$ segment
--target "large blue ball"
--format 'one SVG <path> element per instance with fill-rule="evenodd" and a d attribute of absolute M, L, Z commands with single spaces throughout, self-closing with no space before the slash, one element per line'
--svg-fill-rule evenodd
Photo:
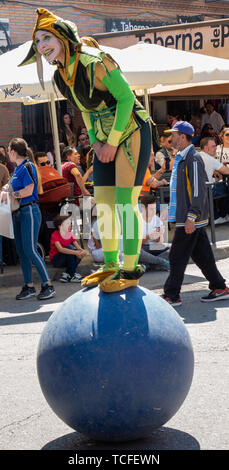
<path fill-rule="evenodd" d="M 79 291 L 66 300 L 48 320 L 40 340 L 37 360 L 39 381 L 43 392 L 50 406 L 61 419 L 71 427 L 93 439 L 107 441 L 122 441 L 143 438 L 168 421 L 177 411 L 183 402 L 189 390 L 192 381 L 194 362 L 192 344 L 187 330 L 177 313 L 169 304 L 157 295 L 142 287 L 138 287 L 111 294 L 104 293 L 97 288 Z"/>

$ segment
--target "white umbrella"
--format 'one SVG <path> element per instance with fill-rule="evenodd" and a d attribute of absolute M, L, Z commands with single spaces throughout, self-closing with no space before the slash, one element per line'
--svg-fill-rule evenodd
<path fill-rule="evenodd" d="M 109 53 L 116 61 L 119 65 L 131 88 L 135 90 L 140 89 L 148 89 L 157 84 L 170 85 L 178 84 L 188 82 L 192 79 L 193 73 L 193 68 L 191 62 L 187 65 L 181 61 L 177 61 L 176 57 L 175 50 L 147 43 L 140 42 L 125 49 L 117 49 L 101 45 L 100 48 L 104 51 Z"/>
<path fill-rule="evenodd" d="M 175 84 L 165 84 L 159 83 L 155 86 L 148 89 L 148 93 L 152 95 L 159 96 L 167 95 L 172 96 L 189 96 L 214 95 L 228 95 L 229 73 L 229 60 L 201 54 L 172 49 L 168 49 L 170 56 L 177 63 L 182 63 L 184 67 L 191 66 L 193 67 L 193 75 L 189 82 L 186 81 Z M 157 48 L 163 49 L 161 46 L 153 45 Z M 137 94 L 142 94 L 144 91 L 137 91 Z M 132 49 L 133 45 L 125 50 Z"/>
<path fill-rule="evenodd" d="M 0 56 L 0 68 L 1 72 L 0 77 L 0 102 L 21 102 L 25 104 L 34 104 L 49 101 L 51 104 L 51 121 L 57 168 L 61 175 L 61 162 L 59 145 L 58 128 L 55 104 L 55 100 L 63 99 L 63 97 L 54 85 L 52 79 L 54 71 L 54 68 L 45 61 L 43 63 L 45 90 L 43 90 L 39 82 L 35 63 L 22 67 L 18 67 L 18 65 L 25 57 L 31 45 L 31 41 L 28 41 L 20 46 Z"/>
<path fill-rule="evenodd" d="M 111 54 L 120 66 L 121 69 L 130 85 L 134 89 L 152 87 L 159 83 L 168 85 L 183 83 L 191 80 L 192 76 L 192 65 L 185 66 L 176 63 L 170 55 L 173 55 L 173 50 L 158 46 L 142 43 L 123 50 L 101 46 L 101 49 Z M 6 102 L 11 101 L 36 102 L 49 101 L 48 97 L 49 93 L 54 93 L 57 99 L 63 98 L 56 86 L 54 91 L 52 79 L 55 69 L 52 65 L 49 65 L 47 61 L 43 60 L 44 79 L 45 89 L 44 91 L 39 82 L 35 63 L 18 68 L 18 64 L 24 59 L 31 45 L 31 40 L 14 49 L 0 56 L 0 101 Z M 155 55 L 155 49 L 156 47 L 157 55 Z"/>
<path fill-rule="evenodd" d="M 33 103 L 36 102 L 48 101 L 50 100 L 48 96 L 51 93 L 56 93 L 56 99 L 60 99 L 64 97 L 58 92 L 57 88 L 53 88 L 52 78 L 55 70 L 47 61 L 43 61 L 44 80 L 45 84 L 45 90 L 43 90 L 39 82 L 35 63 L 20 67 L 17 66 L 26 56 L 31 45 L 31 41 L 29 41 L 10 51 L 5 53 L 0 56 L 0 102 L 7 102 L 17 101 Z"/>

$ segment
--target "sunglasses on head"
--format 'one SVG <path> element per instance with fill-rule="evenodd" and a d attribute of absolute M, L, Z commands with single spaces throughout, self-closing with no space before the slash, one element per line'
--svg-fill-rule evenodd
<path fill-rule="evenodd" d="M 45 161 L 47 162 L 42 162 L 41 161 L 40 166 L 43 166 L 50 165 L 50 161 Z"/>

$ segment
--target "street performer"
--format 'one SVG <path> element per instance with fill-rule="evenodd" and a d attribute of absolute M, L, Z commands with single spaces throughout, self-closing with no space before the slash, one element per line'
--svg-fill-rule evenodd
<path fill-rule="evenodd" d="M 24 65 L 37 61 L 38 74 L 42 87 L 43 83 L 42 62 L 42 54 L 48 62 L 57 66 L 54 76 L 54 80 L 62 95 L 67 98 L 72 105 L 80 109 L 87 129 L 91 145 L 95 151 L 93 174 L 94 180 L 94 194 L 97 206 L 97 216 L 105 262 L 101 269 L 83 279 L 82 285 L 87 287 L 98 285 L 103 291 L 110 292 L 118 291 L 138 284 L 138 279 L 145 272 L 138 262 L 141 245 L 142 235 L 141 217 L 138 208 L 138 198 L 150 156 L 151 142 L 150 118 L 143 107 L 136 99 L 117 64 L 110 55 L 100 50 L 96 41 L 91 38 L 80 38 L 75 24 L 56 16 L 45 8 L 38 8 L 37 13 L 37 20 L 32 37 L 33 42 L 28 55 L 20 65 Z M 119 221 L 117 206 L 124 208 L 122 212 L 123 255 L 123 264 L 121 268 L 118 261 L 120 232 Z M 111 233 L 107 234 L 100 222 L 102 215 L 104 220 L 110 221 Z M 133 222 L 133 236 L 127 237 L 128 216 Z"/>

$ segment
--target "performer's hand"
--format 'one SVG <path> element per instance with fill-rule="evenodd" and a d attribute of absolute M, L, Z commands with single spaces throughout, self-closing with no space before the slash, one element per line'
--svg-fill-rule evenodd
<path fill-rule="evenodd" d="M 188 234 L 192 234 L 196 229 L 195 225 L 195 221 L 192 221 L 188 219 L 186 219 L 185 226 L 185 233 Z"/>
<path fill-rule="evenodd" d="M 117 147 L 111 145 L 106 143 L 106 144 L 101 145 L 100 149 L 98 149 L 98 153 L 95 149 L 98 159 L 103 163 L 108 163 L 114 160 L 117 151 Z"/>

